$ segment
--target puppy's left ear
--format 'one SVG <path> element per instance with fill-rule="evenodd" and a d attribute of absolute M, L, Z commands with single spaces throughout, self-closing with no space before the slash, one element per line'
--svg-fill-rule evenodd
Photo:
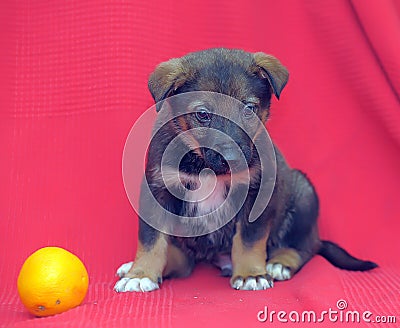
<path fill-rule="evenodd" d="M 285 86 L 288 80 L 289 74 L 286 68 L 281 63 L 279 60 L 271 55 L 266 54 L 262 52 L 253 53 L 253 57 L 257 68 L 257 72 L 262 78 L 267 79 L 276 97 L 279 99 L 281 92 Z"/>
<path fill-rule="evenodd" d="M 187 73 L 185 67 L 181 58 L 174 58 L 170 60 L 162 63 L 157 66 L 154 72 L 150 75 L 148 83 L 148 87 L 156 103 L 160 102 L 169 96 L 173 94 L 173 92 L 177 90 L 177 88 L 183 85 L 187 79 Z M 160 107 L 156 109 L 159 111 Z"/>

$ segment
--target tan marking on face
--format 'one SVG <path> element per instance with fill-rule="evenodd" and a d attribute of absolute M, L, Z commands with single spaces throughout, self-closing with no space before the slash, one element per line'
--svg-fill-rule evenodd
<path fill-rule="evenodd" d="M 258 173 L 260 169 L 259 167 L 255 166 L 251 167 L 246 170 L 234 173 L 222 175 L 219 175 L 218 178 L 222 180 L 229 186 L 230 186 L 232 180 L 232 183 L 241 184 L 245 184 L 249 183 L 251 184 L 257 182 L 257 179 L 259 179 Z"/>
<path fill-rule="evenodd" d="M 186 145 L 201 158 L 203 157 L 203 154 L 201 153 L 200 144 L 196 138 L 189 132 L 187 133 L 184 134 L 186 135 L 181 136 L 181 138 Z"/>
<path fill-rule="evenodd" d="M 177 116 L 177 121 L 182 131 L 186 131 L 189 130 L 189 127 L 187 122 L 184 116 L 179 116 L 178 118 Z"/>
<path fill-rule="evenodd" d="M 171 131 L 172 131 L 181 138 L 182 141 L 194 152 L 200 157 L 202 158 L 203 156 L 200 149 L 200 144 L 193 134 L 191 133 L 190 132 L 190 125 L 187 121 L 186 117 L 182 115 L 183 116 L 178 116 L 176 120 L 176 124 L 172 124 L 172 119 L 168 124 L 172 125 L 171 127 Z M 181 135 L 179 135 L 183 132 L 185 132 L 185 134 Z"/>

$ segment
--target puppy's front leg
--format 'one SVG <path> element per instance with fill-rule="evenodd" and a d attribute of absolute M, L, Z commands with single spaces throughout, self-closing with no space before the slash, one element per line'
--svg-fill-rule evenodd
<path fill-rule="evenodd" d="M 167 262 L 168 236 L 155 230 L 144 222 L 140 220 L 139 232 L 139 241 L 135 261 L 121 266 L 117 273 L 121 278 L 116 284 L 114 288 L 117 292 L 129 292 L 133 291 L 140 292 L 146 292 L 155 290 L 159 288 L 159 285 L 162 281 L 162 274 Z"/>
<path fill-rule="evenodd" d="M 173 204 L 172 197 L 165 188 L 161 187 L 159 181 L 155 178 L 156 174 L 151 171 L 142 182 L 139 205 L 140 209 L 138 245 L 135 261 L 124 264 L 118 270 L 116 274 L 122 278 L 116 284 L 114 288 L 117 292 L 125 292 L 130 291 L 143 292 L 152 291 L 158 289 L 162 281 L 162 275 L 167 263 L 169 236 L 157 230 L 147 223 L 147 220 L 151 220 L 154 224 L 158 224 L 161 231 L 162 225 L 169 225 L 168 212 L 168 208 Z M 156 201 L 154 195 L 159 196 Z M 153 186 L 153 191 L 148 188 Z"/>
<path fill-rule="evenodd" d="M 269 230 L 268 226 L 263 228 L 260 235 L 260 230 L 255 236 L 251 236 L 251 232 L 245 231 L 254 228 L 245 227 L 243 222 L 239 221 L 236 225 L 236 232 L 233 238 L 232 253 L 231 251 L 233 270 L 232 277 L 230 281 L 231 285 L 234 289 L 247 290 L 261 290 L 269 288 L 273 286 L 273 281 L 271 276 L 267 274 L 266 265 L 267 251 L 266 253 L 267 242 L 269 235 Z M 257 221 L 246 225 L 257 225 Z"/>

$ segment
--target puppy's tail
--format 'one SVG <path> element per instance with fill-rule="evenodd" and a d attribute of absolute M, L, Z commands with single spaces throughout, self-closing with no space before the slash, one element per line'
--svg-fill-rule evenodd
<path fill-rule="evenodd" d="M 365 271 L 373 269 L 379 266 L 375 263 L 370 261 L 364 261 L 356 258 L 351 255 L 345 250 L 336 244 L 332 242 L 328 241 L 321 241 L 321 246 L 318 252 L 318 254 L 325 258 L 327 260 L 333 265 L 342 269 L 354 271 Z"/>

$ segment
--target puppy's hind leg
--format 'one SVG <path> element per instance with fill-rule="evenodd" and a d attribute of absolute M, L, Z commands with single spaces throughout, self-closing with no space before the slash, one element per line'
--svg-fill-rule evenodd
<path fill-rule="evenodd" d="M 304 264 L 310 260 L 320 247 L 320 242 L 318 234 L 317 221 L 319 204 L 317 196 L 313 186 L 304 174 L 297 170 L 292 170 L 292 186 L 293 190 L 290 203 L 286 214 L 285 222 L 290 222 L 281 241 L 281 247 L 272 250 L 271 255 L 267 262 L 267 271 L 275 280 L 286 280 L 291 278 Z"/>
<path fill-rule="evenodd" d="M 218 268 L 221 270 L 221 276 L 226 277 L 231 277 L 232 275 L 232 268 L 233 270 L 231 255 L 227 253 L 221 253 L 216 256 L 212 263 Z"/>
<path fill-rule="evenodd" d="M 275 280 L 287 280 L 291 278 L 302 266 L 306 261 L 302 256 L 296 249 L 290 248 L 280 248 L 273 251 L 270 258 L 267 262 L 266 269 L 268 274 Z"/>
<path fill-rule="evenodd" d="M 169 243 L 167 251 L 167 260 L 166 265 L 163 272 L 163 276 L 165 279 L 182 277 L 186 277 L 190 275 L 194 267 L 195 263 L 193 260 L 188 258 L 188 257 L 181 249 L 170 243 Z"/>

